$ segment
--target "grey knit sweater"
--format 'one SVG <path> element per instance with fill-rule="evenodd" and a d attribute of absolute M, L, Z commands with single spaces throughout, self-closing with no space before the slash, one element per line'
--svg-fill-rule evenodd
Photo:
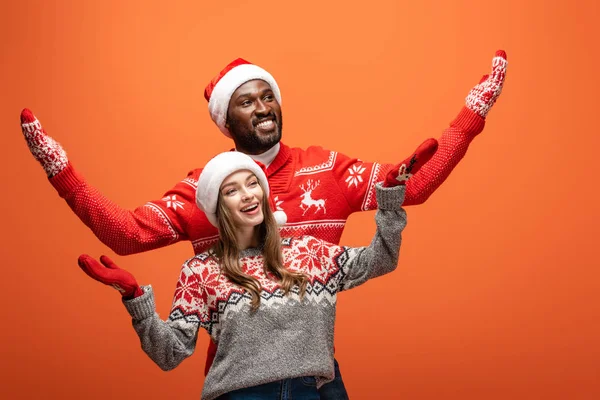
<path fill-rule="evenodd" d="M 143 350 L 164 370 L 171 370 L 193 353 L 199 329 L 204 328 L 218 345 L 217 353 L 204 383 L 202 399 L 211 400 L 225 393 L 241 388 L 254 386 L 282 379 L 305 376 L 315 376 L 319 386 L 334 378 L 333 345 L 337 292 L 355 287 L 371 279 L 393 271 L 397 267 L 402 231 L 406 224 L 406 213 L 401 207 L 404 198 L 405 186 L 383 188 L 377 185 L 378 210 L 375 217 L 377 230 L 369 247 L 352 248 L 330 244 L 310 236 L 282 239 L 283 262 L 288 269 L 305 273 L 310 279 L 302 301 L 295 286 L 286 297 L 275 279 L 264 272 L 262 255 L 260 249 L 249 249 L 242 252 L 240 261 L 244 272 L 258 279 L 262 287 L 260 308 L 254 312 L 250 311 L 250 294 L 230 281 L 220 271 L 218 261 L 210 252 L 199 254 L 184 263 L 177 286 L 170 315 L 166 321 L 161 320 L 155 310 L 154 296 L 151 286 L 143 286 L 144 294 L 124 303 L 133 320 L 133 325 L 140 338 Z"/>

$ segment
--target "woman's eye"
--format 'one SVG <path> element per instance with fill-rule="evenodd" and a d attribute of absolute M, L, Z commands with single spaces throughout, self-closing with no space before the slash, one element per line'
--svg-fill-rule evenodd
<path fill-rule="evenodd" d="M 234 194 L 235 194 L 236 190 L 237 189 L 229 189 L 231 190 L 227 190 L 225 194 L 226 196 L 230 196 Z"/>
<path fill-rule="evenodd" d="M 249 184 L 250 187 L 253 187 L 257 185 L 259 183 L 256 181 L 251 181 Z"/>

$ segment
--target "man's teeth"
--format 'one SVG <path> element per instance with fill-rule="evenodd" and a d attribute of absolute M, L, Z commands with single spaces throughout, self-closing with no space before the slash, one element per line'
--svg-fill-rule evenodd
<path fill-rule="evenodd" d="M 257 204 L 253 204 L 255 205 L 252 205 L 242 209 L 241 211 L 244 212 L 250 211 L 254 209 L 259 206 Z"/>
<path fill-rule="evenodd" d="M 271 128 L 274 124 L 274 121 L 272 120 L 266 120 L 268 121 L 259 122 L 261 123 L 257 124 L 257 127 L 263 129 Z"/>

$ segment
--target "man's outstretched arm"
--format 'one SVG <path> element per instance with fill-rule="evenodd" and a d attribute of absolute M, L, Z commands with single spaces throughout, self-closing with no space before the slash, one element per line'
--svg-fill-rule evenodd
<path fill-rule="evenodd" d="M 195 206 L 195 190 L 193 177 L 189 176 L 164 195 L 158 200 L 148 202 L 132 211 L 123 209 L 105 197 L 95 188 L 87 183 L 81 174 L 76 171 L 61 145 L 46 133 L 38 120 L 30 110 L 24 109 L 21 114 L 22 131 L 31 153 L 42 166 L 51 183 L 75 213 L 93 232 L 100 240 L 118 254 L 123 255 L 141 252 L 165 246 L 187 238 L 185 232 L 188 215 Z"/>
<path fill-rule="evenodd" d="M 437 151 L 431 160 L 420 169 L 407 183 L 406 194 L 404 205 L 414 205 L 424 203 L 429 197 L 446 179 L 464 156 L 471 141 L 483 130 L 487 114 L 501 93 L 505 78 L 507 65 L 506 53 L 500 49 L 495 55 L 492 62 L 492 70 L 490 74 L 483 76 L 480 82 L 471 90 L 466 98 L 465 105 L 457 117 L 450 123 L 450 127 L 446 129 L 438 140 L 439 146 Z"/>

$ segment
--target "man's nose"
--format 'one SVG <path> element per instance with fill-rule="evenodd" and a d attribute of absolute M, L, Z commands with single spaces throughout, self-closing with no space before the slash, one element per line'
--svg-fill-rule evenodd
<path fill-rule="evenodd" d="M 267 103 L 260 99 L 258 99 L 256 105 L 255 113 L 260 115 L 264 115 L 269 113 L 270 111 L 270 107 Z"/>

